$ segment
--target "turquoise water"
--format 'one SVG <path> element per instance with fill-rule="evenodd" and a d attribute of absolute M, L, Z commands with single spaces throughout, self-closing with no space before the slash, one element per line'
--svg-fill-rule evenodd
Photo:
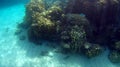
<path fill-rule="evenodd" d="M 106 51 L 101 55 L 97 57 L 90 59 L 86 59 L 85 57 L 78 55 L 74 54 L 70 54 L 64 55 L 66 54 L 56 53 L 55 51 L 56 49 L 52 47 L 47 46 L 45 46 L 49 44 L 53 44 L 55 43 L 43 42 L 42 41 L 41 45 L 36 45 L 32 43 L 30 43 L 27 39 L 27 37 L 25 40 L 21 40 L 20 41 L 19 36 L 15 35 L 15 33 L 17 29 L 17 24 L 23 21 L 23 20 L 25 13 L 25 3 L 19 3 L 21 4 L 17 4 L 5 7 L 0 9 L 0 42 L 0 67 L 120 67 L 119 64 L 113 64 L 109 61 L 107 57 L 108 53 L 108 51 Z M 22 35 L 26 36 L 26 34 L 22 32 L 20 35 Z M 49 53 L 47 54 L 41 54 L 45 52 Z"/>

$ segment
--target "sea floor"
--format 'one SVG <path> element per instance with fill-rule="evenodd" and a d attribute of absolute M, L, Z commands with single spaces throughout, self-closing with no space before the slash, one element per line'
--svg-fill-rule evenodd
<path fill-rule="evenodd" d="M 88 59 L 82 56 L 74 54 L 64 54 L 60 53 L 58 49 L 50 46 L 51 45 L 57 45 L 57 44 L 46 42 L 41 42 L 41 45 L 36 45 L 28 41 L 25 33 L 23 31 L 21 34 L 17 35 L 15 35 L 15 33 L 17 29 L 17 24 L 23 21 L 23 20 L 25 13 L 25 8 L 24 4 L 17 4 L 19 5 L 15 5 L 7 7 L 0 9 L 0 67 L 120 67 L 120 64 L 113 64 L 109 61 L 107 57 L 108 53 L 108 51 L 106 51 L 101 55 L 97 57 L 90 59 Z M 26 37 L 25 40 L 20 38 L 19 36 L 24 36 Z"/>

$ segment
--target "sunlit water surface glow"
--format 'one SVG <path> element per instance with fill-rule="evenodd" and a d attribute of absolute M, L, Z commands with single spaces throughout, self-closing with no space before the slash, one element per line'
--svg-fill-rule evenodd
<path fill-rule="evenodd" d="M 82 56 L 73 54 L 71 55 L 72 54 L 65 55 L 60 53 L 56 53 L 53 48 L 46 46 L 46 44 L 50 44 L 48 42 L 40 43 L 44 45 L 36 45 L 32 43 L 30 43 L 27 39 L 22 41 L 18 39 L 20 38 L 14 34 L 16 30 L 17 25 L 18 23 L 23 21 L 23 18 L 25 14 L 25 4 L 18 4 L 16 5 L 10 6 L 5 8 L 1 8 L 0 11 L 1 15 L 0 13 L 0 67 L 120 67 L 119 64 L 113 64 L 109 61 L 107 57 L 108 53 L 108 51 L 104 52 L 101 56 L 95 57 L 97 58 L 88 59 Z M 48 51 L 48 54 L 46 55 L 42 55 L 41 52 L 42 51 Z"/>

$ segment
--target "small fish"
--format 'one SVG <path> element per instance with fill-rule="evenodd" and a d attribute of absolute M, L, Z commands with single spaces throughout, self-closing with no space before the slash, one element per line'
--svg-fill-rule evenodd
<path fill-rule="evenodd" d="M 81 13 L 80 16 L 84 17 L 87 16 L 83 13 Z"/>

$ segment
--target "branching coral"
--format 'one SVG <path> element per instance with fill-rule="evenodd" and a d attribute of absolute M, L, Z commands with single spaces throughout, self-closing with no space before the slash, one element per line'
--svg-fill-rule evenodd
<path fill-rule="evenodd" d="M 86 37 L 85 30 L 83 28 L 76 26 L 74 26 L 70 32 L 71 44 L 71 49 L 76 52 L 76 51 L 80 51 L 81 46 L 84 45 L 85 41 L 86 41 Z"/>
<path fill-rule="evenodd" d="M 84 43 L 88 40 L 86 40 L 86 29 L 88 25 L 89 27 L 89 23 L 87 19 L 84 18 L 86 17 L 83 17 L 78 14 L 68 14 L 65 16 L 65 20 L 67 21 L 63 21 L 66 23 L 64 25 L 62 22 L 61 28 L 64 28 L 60 30 L 62 30 L 61 33 L 61 40 L 65 43 L 69 44 L 70 49 L 69 47 L 69 49 L 73 52 L 81 52 L 81 46 L 85 44 Z"/>

